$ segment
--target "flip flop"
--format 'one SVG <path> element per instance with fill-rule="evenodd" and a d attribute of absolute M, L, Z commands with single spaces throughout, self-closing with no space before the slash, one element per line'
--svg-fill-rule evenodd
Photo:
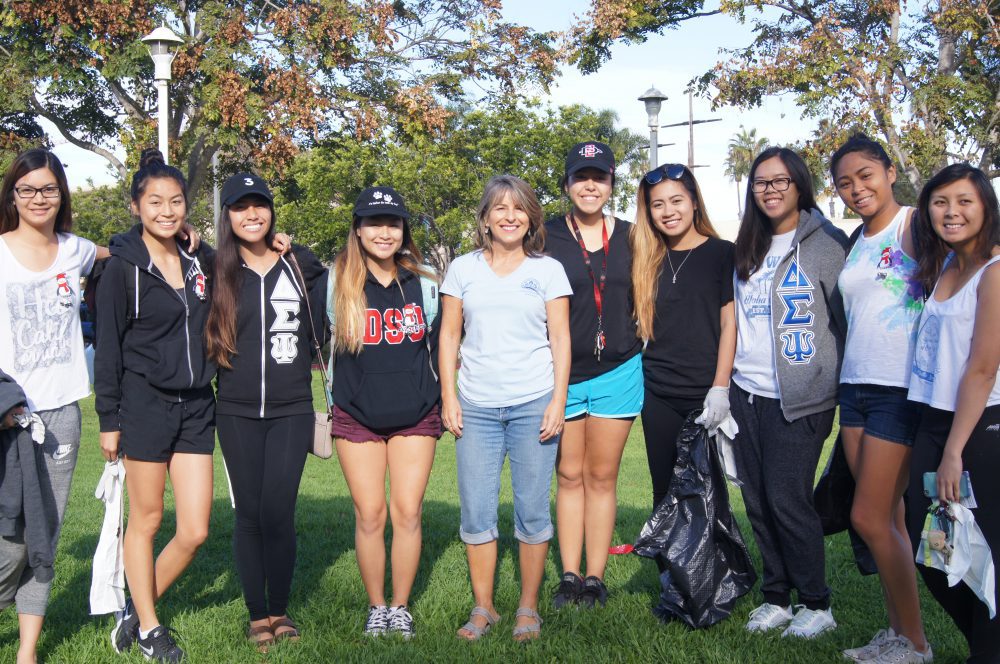
<path fill-rule="evenodd" d="M 479 639 L 489 632 L 491 628 L 501 620 L 500 614 L 491 614 L 486 608 L 479 606 L 475 606 L 470 613 L 469 619 L 460 629 L 466 630 L 470 636 L 465 636 L 461 634 L 457 634 L 458 637 L 471 641 L 474 641 Z M 471 619 L 478 616 L 483 617 L 486 621 L 486 625 L 481 627 L 473 622 Z"/>
<path fill-rule="evenodd" d="M 525 607 L 517 608 L 515 615 L 515 619 L 519 617 L 526 617 L 531 618 L 536 621 L 535 623 L 515 626 L 512 633 L 515 641 L 523 642 L 539 638 L 542 619 L 535 609 Z"/>

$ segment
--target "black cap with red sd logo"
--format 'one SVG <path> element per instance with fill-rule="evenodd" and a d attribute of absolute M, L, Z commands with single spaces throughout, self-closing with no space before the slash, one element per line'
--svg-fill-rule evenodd
<path fill-rule="evenodd" d="M 595 141 L 589 141 L 574 145 L 567 154 L 565 165 L 565 176 L 569 177 L 578 171 L 585 168 L 593 168 L 613 175 L 615 171 L 615 158 L 612 150 L 606 143 Z"/>

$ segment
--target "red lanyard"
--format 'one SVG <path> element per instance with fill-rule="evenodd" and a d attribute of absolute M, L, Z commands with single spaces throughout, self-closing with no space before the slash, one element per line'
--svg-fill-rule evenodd
<path fill-rule="evenodd" d="M 595 348 L 594 353 L 599 362 L 601 352 L 605 347 L 605 337 L 603 329 L 603 310 L 602 301 L 603 291 L 606 285 L 607 263 L 609 252 L 609 241 L 606 220 L 602 219 L 602 244 L 604 249 L 600 279 L 596 277 L 591 264 L 590 257 L 574 214 L 571 211 L 570 220 L 574 233 L 582 251 L 583 259 L 593 283 L 595 304 L 597 312 L 598 324 L 597 333 L 595 337 Z"/>

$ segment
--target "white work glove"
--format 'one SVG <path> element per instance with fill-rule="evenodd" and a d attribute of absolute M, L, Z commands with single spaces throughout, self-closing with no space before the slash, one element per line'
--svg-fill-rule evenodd
<path fill-rule="evenodd" d="M 717 386 L 710 388 L 704 401 L 702 413 L 696 421 L 704 426 L 708 431 L 710 435 L 714 434 L 720 424 L 726 419 L 730 412 L 729 388 Z"/>

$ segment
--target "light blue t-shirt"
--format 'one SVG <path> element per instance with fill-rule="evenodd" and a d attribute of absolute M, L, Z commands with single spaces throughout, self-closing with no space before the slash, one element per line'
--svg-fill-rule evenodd
<path fill-rule="evenodd" d="M 554 378 L 551 349 L 548 341 L 546 302 L 573 294 L 562 264 L 550 257 L 527 257 L 515 271 L 504 277 L 496 276 L 480 250 L 456 258 L 451 264 L 441 287 L 441 293 L 462 300 L 465 334 L 461 347 L 462 360 L 457 387 L 464 400 L 481 407 L 499 408 L 529 402 L 553 390 Z"/>

